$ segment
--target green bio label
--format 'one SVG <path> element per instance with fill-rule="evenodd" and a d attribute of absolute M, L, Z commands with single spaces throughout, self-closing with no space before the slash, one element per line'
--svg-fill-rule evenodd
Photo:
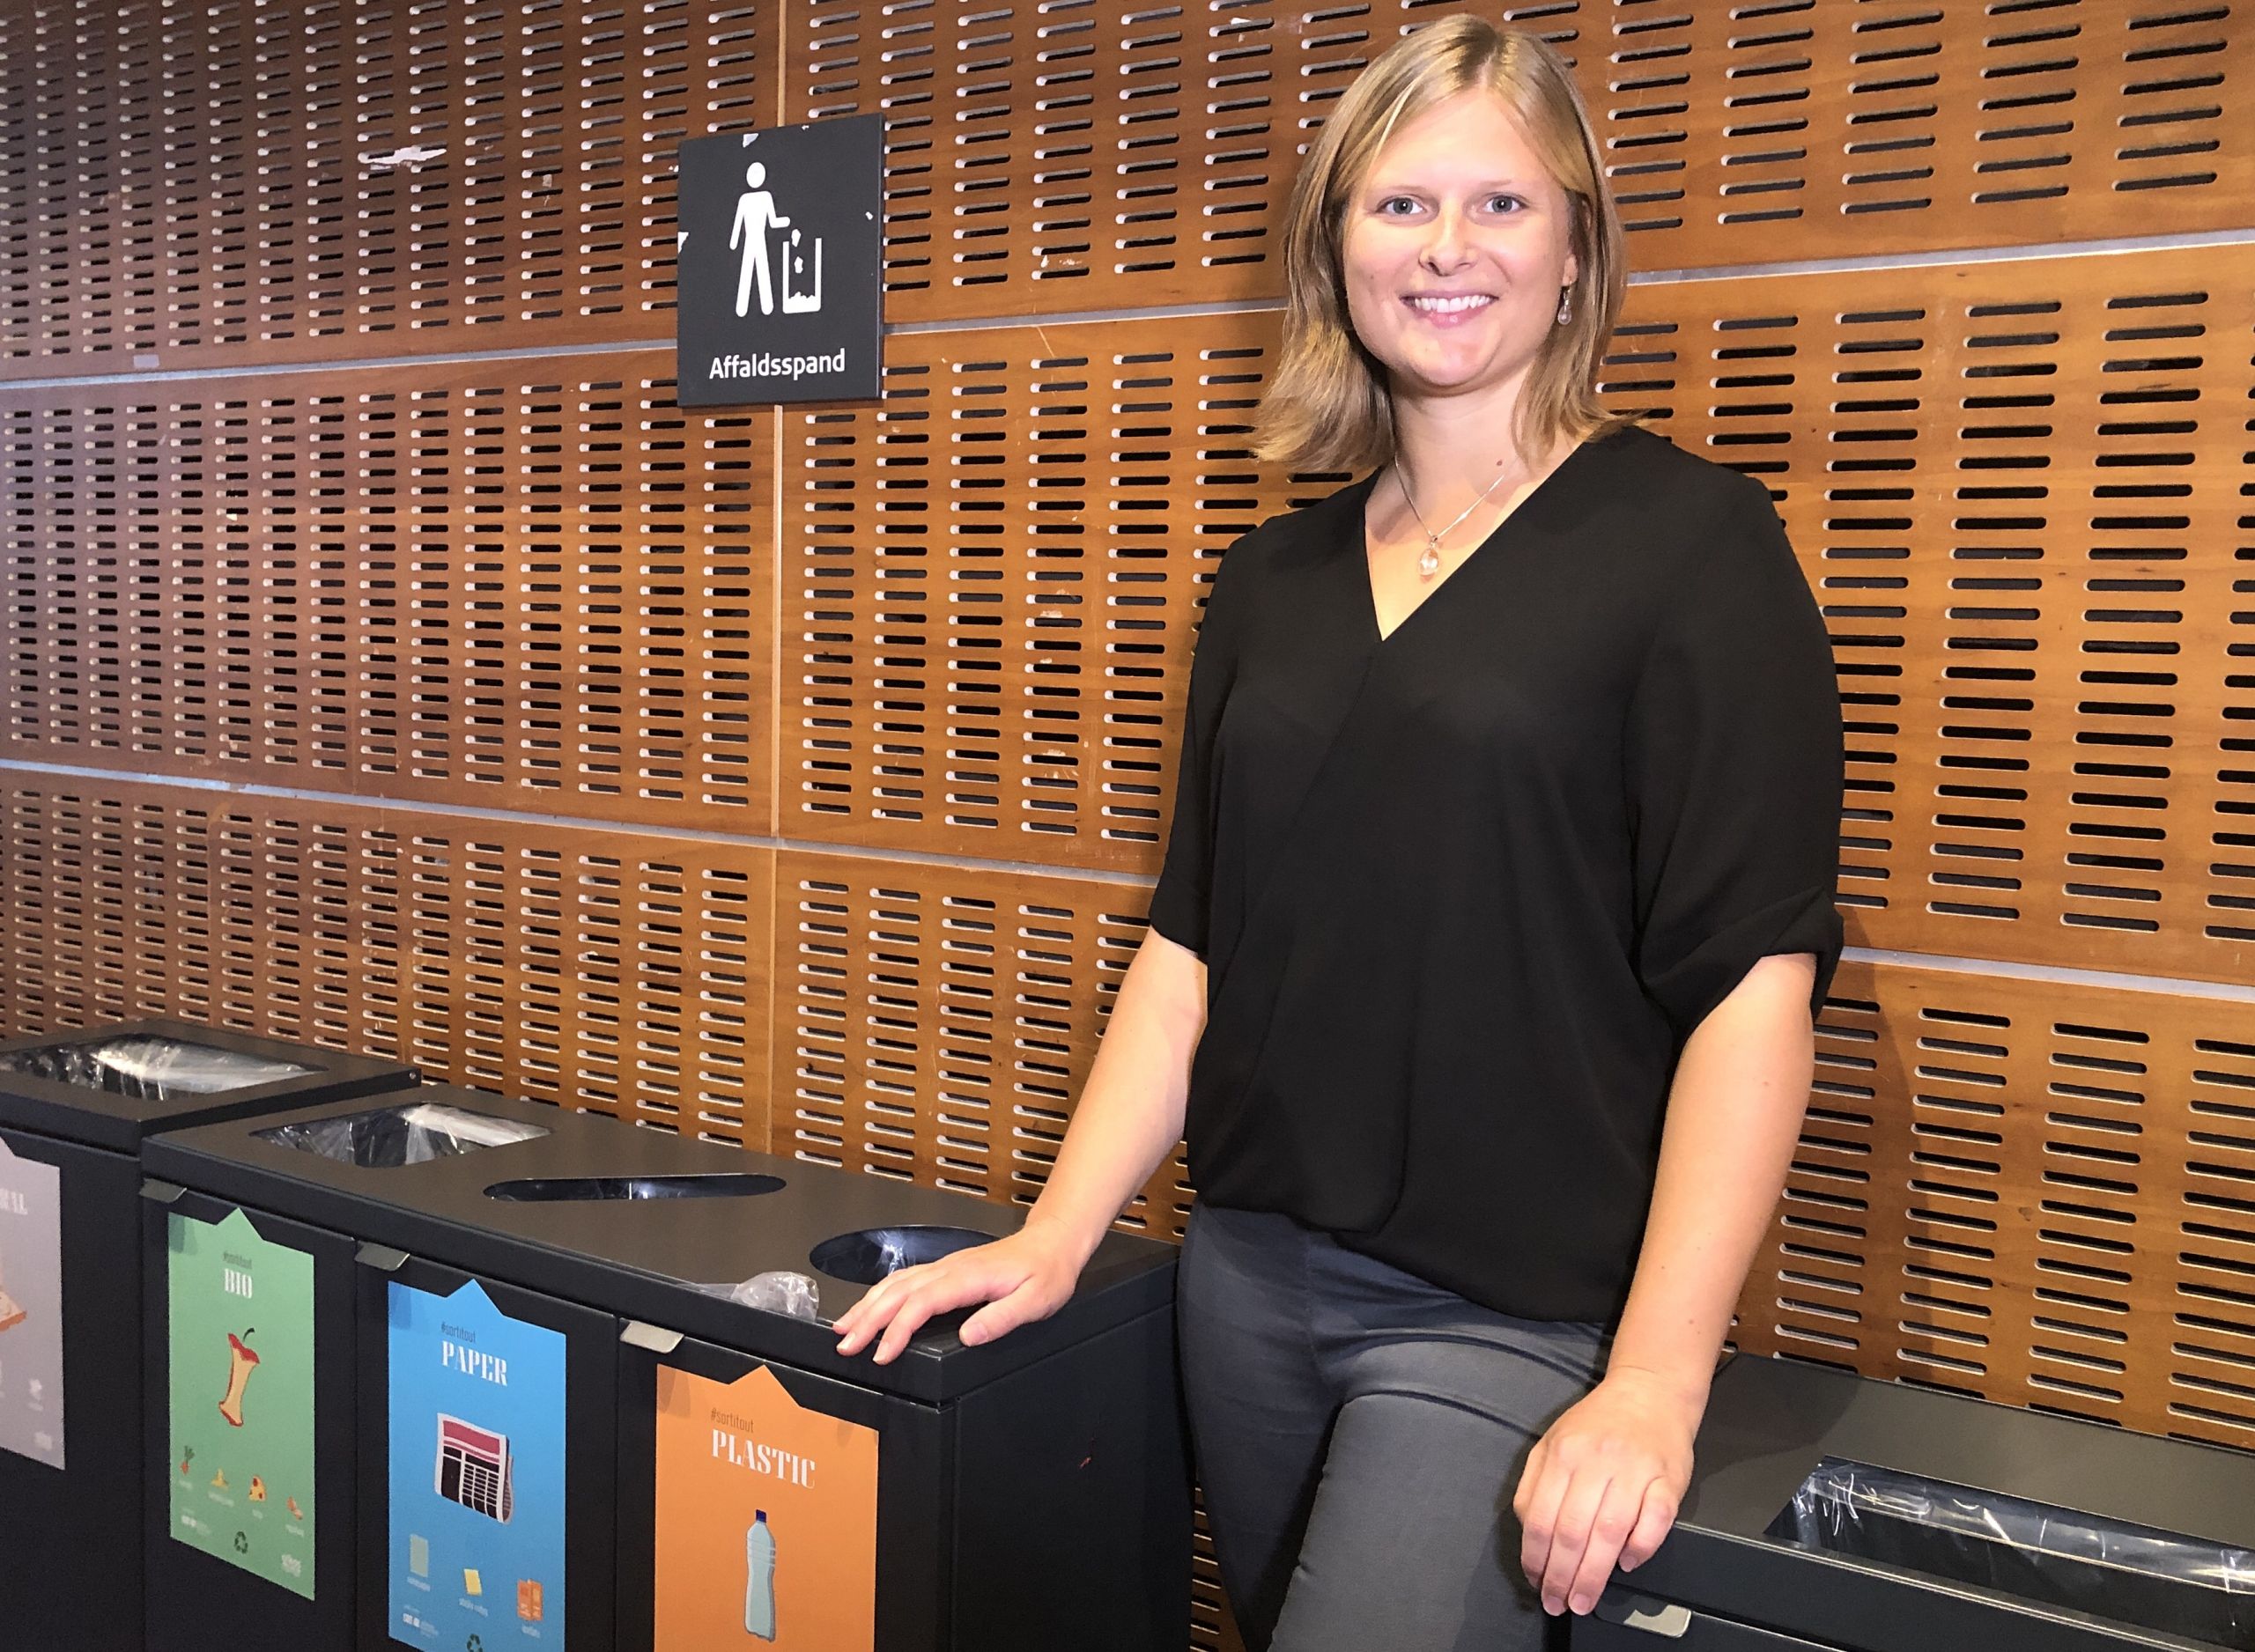
<path fill-rule="evenodd" d="M 213 1225 L 173 1213 L 167 1221 L 169 1307 L 170 1529 L 173 1538 L 311 1599 L 314 1593 L 313 1258 L 309 1254 L 262 1239 L 240 1210 Z"/>

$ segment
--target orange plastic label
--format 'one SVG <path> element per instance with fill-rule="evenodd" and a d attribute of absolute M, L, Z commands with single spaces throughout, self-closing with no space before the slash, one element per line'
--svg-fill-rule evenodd
<path fill-rule="evenodd" d="M 657 1652 L 707 1652 L 713 1648 L 777 1648 L 782 1652 L 873 1652 L 878 1447 L 876 1430 L 800 1406 L 764 1366 L 730 1385 L 662 1365 L 657 1380 L 654 1641 Z"/>

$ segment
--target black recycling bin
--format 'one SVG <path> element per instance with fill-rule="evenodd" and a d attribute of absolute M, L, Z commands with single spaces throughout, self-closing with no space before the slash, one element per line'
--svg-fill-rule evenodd
<path fill-rule="evenodd" d="M 1697 1445 L 1697 1467 L 1676 1526 L 1651 1561 L 1612 1587 L 1572 1632 L 1575 1652 L 1922 1652 L 1979 1646 L 1985 1652 L 2097 1652 L 2127 1648 L 2255 1648 L 2255 1457 L 2226 1449 L 2161 1439 L 1791 1362 L 1738 1356 L 1719 1375 Z"/>
<path fill-rule="evenodd" d="M 411 1086 L 412 1067 L 160 1019 L 0 1040 L 0 1644 L 52 1652 L 109 1652 L 139 1644 L 144 1602 L 144 1361 L 137 1156 L 144 1137 L 158 1130 Z"/>
<path fill-rule="evenodd" d="M 468 1090 L 425 1088 L 412 1099 L 493 1145 L 402 1167 L 371 1164 L 364 1144 L 396 1129 L 396 1108 L 336 1107 L 179 1133 L 151 1145 L 152 1174 L 360 1242 L 360 1647 L 466 1645 L 465 1613 L 482 1604 L 481 1647 L 566 1642 L 574 1651 L 730 1645 L 869 1652 L 1180 1651 L 1189 1634 L 1191 1484 L 1173 1370 L 1172 1246 L 1110 1235 L 1059 1315 L 981 1348 L 960 1344 L 953 1318 L 928 1328 L 891 1366 L 837 1356 L 829 1324 L 890 1269 L 1012 1232 L 1018 1211 Z M 775 1272 L 803 1275 L 817 1287 L 818 1321 L 743 1304 L 728 1288 Z M 596 1335 L 605 1339 L 602 1375 L 584 1357 Z"/>

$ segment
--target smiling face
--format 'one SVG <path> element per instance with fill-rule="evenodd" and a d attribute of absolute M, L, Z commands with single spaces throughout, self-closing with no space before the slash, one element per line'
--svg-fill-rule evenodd
<path fill-rule="evenodd" d="M 1450 98 L 1394 130 L 1346 205 L 1340 247 L 1349 320 L 1359 340 L 1384 366 L 1395 398 L 1482 396 L 1510 403 L 1552 328 L 1562 291 L 1577 278 L 1571 199 L 1548 172 L 1512 118 L 1491 94 L 1475 88 Z"/>

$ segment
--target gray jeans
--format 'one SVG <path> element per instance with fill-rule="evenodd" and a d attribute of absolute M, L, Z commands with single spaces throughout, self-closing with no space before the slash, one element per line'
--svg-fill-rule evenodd
<path fill-rule="evenodd" d="M 1607 1331 L 1601 1325 L 1519 1320 L 1481 1308 L 1283 1217 L 1201 1206 L 1194 1208 L 1182 1248 L 1177 1302 L 1183 1374 L 1202 1488 L 1225 1589 L 1250 1652 L 1527 1652 L 1565 1644 L 1563 1622 L 1552 1626 L 1522 1575 L 1511 1501 L 1526 1455 L 1550 1422 L 1591 1389 L 1602 1373 Z"/>

